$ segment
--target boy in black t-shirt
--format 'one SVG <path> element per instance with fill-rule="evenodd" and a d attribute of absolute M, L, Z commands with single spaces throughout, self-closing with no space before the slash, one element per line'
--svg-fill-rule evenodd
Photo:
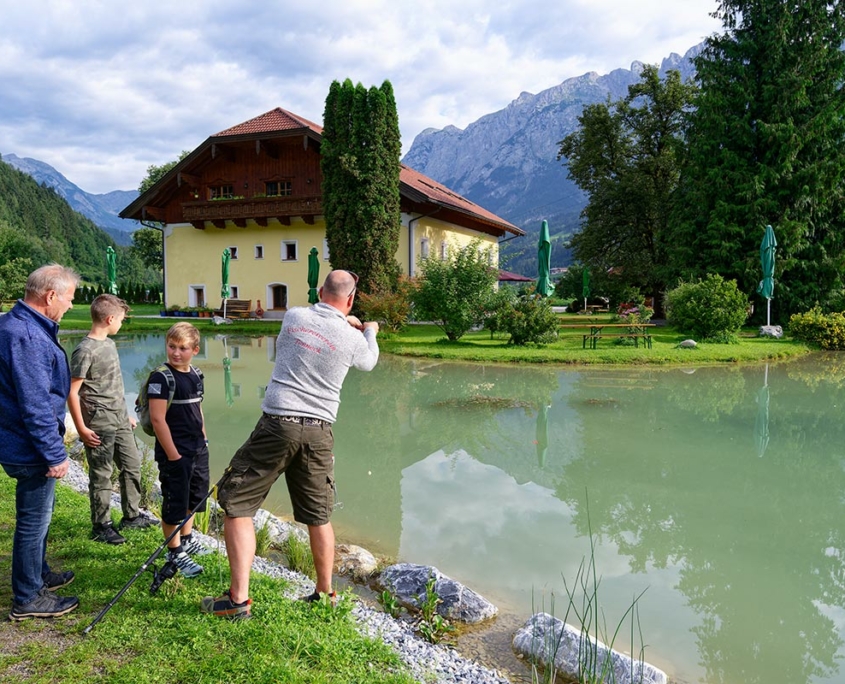
<path fill-rule="evenodd" d="M 159 468 L 162 493 L 162 529 L 166 539 L 177 528 L 189 511 L 200 512 L 205 510 L 205 502 L 197 509 L 193 508 L 203 500 L 209 488 L 209 454 L 201 403 L 203 395 L 203 380 L 201 372 L 191 365 L 191 360 L 199 352 L 200 334 L 196 327 L 181 321 L 170 328 L 166 336 L 167 371 L 156 371 L 149 376 L 147 388 L 150 417 L 155 433 L 155 458 Z M 193 516 L 169 543 L 167 557 L 187 577 L 195 577 L 203 571 L 203 567 L 192 559 L 190 555 L 203 555 L 210 552 L 192 537 Z M 170 399 L 170 388 L 175 382 L 175 391 Z"/>

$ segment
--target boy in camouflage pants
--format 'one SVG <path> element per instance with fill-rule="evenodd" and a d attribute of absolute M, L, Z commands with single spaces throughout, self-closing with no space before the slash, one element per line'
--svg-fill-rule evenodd
<path fill-rule="evenodd" d="M 92 329 L 73 351 L 71 359 L 71 382 L 68 407 L 86 451 L 89 469 L 89 495 L 91 508 L 92 536 L 94 540 L 112 544 L 122 544 L 126 540 L 113 526 L 110 514 L 110 501 L 112 492 L 111 475 L 115 464 L 119 470 L 119 480 L 123 518 L 119 527 L 142 529 L 157 524 L 140 511 L 141 493 L 140 477 L 141 457 L 136 446 L 134 433 L 135 421 L 127 411 L 119 359 L 115 343 L 109 337 L 119 331 L 129 308 L 123 300 L 113 295 L 104 294 L 95 298 L 91 305 Z"/>

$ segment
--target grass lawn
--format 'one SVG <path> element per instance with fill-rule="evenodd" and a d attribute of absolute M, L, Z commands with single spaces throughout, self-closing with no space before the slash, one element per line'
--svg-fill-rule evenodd
<path fill-rule="evenodd" d="M 440 329 L 432 325 L 412 325 L 400 334 L 383 333 L 379 335 L 379 345 L 383 352 L 407 356 L 470 361 L 514 363 L 587 364 L 693 364 L 723 363 L 785 358 L 803 355 L 812 350 L 804 343 L 786 338 L 779 340 L 758 337 L 756 328 L 742 330 L 739 344 L 715 344 L 699 343 L 695 349 L 678 348 L 678 343 L 687 338 L 668 325 L 648 329 L 652 336 L 652 348 L 645 348 L 641 340 L 638 347 L 615 344 L 613 338 L 599 339 L 596 349 L 583 349 L 583 335 L 589 332 L 589 323 L 584 323 L 584 317 L 563 314 L 560 319 L 563 325 L 583 324 L 584 328 L 561 328 L 559 341 L 540 347 L 533 345 L 518 347 L 507 344 L 508 335 L 497 335 L 492 340 L 489 331 L 470 332 L 455 343 L 448 341 Z M 611 316 L 601 316 L 594 320 L 609 322 Z"/>
<path fill-rule="evenodd" d="M 695 349 L 678 348 L 678 343 L 686 338 L 669 325 L 649 329 L 653 338 L 652 349 L 615 344 L 613 339 L 600 339 L 596 350 L 582 348 L 583 335 L 589 332 L 589 325 L 581 315 L 561 314 L 561 325 L 583 325 L 583 328 L 561 328 L 559 340 L 550 345 L 518 347 L 507 345 L 507 335 L 498 335 L 492 339 L 488 331 L 471 332 L 456 342 L 449 342 L 442 331 L 434 325 L 410 325 L 401 333 L 379 332 L 379 347 L 385 353 L 406 356 L 492 363 L 599 364 L 706 364 L 748 362 L 801 356 L 812 350 L 805 343 L 786 338 L 779 340 L 758 337 L 756 328 L 748 328 L 741 331 L 739 344 L 717 344 L 699 343 Z M 202 334 L 277 335 L 281 324 L 280 320 L 236 320 L 230 325 L 214 326 L 211 319 L 158 317 L 159 307 L 155 305 L 134 305 L 132 311 L 132 319 L 122 329 L 123 333 L 165 331 L 176 322 L 187 321 L 197 326 Z M 86 330 L 90 327 L 89 306 L 78 304 L 61 319 L 61 331 Z M 608 323 L 610 315 L 602 315 L 589 319 Z M 148 314 L 156 318 L 142 318 Z"/>
<path fill-rule="evenodd" d="M 160 306 L 151 304 L 134 304 L 130 313 L 130 319 L 122 328 L 121 333 L 165 332 L 177 322 L 188 322 L 196 326 L 202 334 L 228 334 L 232 333 L 252 335 L 277 335 L 281 326 L 281 320 L 240 320 L 234 319 L 232 323 L 218 326 L 213 324 L 212 318 L 174 317 L 159 317 Z M 61 332 L 89 330 L 91 324 L 89 304 L 74 304 L 74 307 L 65 314 L 60 324 Z M 145 318 L 151 315 L 155 318 Z"/>
<path fill-rule="evenodd" d="M 0 619 L 0 682 L 75 682 L 166 683 L 277 682 L 311 684 L 361 682 L 409 684 L 414 681 L 404 670 L 396 654 L 383 643 L 361 637 L 346 611 L 332 611 L 283 598 L 284 581 L 255 574 L 252 581 L 253 620 L 234 623 L 198 612 L 201 596 L 219 593 L 228 584 L 228 566 L 225 558 L 216 554 L 202 557 L 205 573 L 189 581 L 178 576 L 166 582 L 155 596 L 148 593 L 152 576 L 146 572 L 87 636 L 81 632 L 134 574 L 162 540 L 160 530 L 125 531 L 129 543 L 116 547 L 88 540 L 90 519 L 87 497 L 59 485 L 47 556 L 55 569 L 73 569 L 77 579 L 58 594 L 80 596 L 80 608 L 63 618 L 31 620 L 15 623 Z M 4 611 L 11 607 L 11 553 L 14 512 L 14 480 L 0 474 L 0 603 Z"/>

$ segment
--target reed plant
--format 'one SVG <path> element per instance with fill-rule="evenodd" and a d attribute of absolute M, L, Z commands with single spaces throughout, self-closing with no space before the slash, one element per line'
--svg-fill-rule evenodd
<path fill-rule="evenodd" d="M 562 574 L 567 601 L 563 622 L 569 624 L 570 616 L 579 635 L 577 641 L 578 684 L 641 684 L 643 680 L 643 671 L 645 648 L 638 609 L 638 605 L 647 588 L 634 597 L 622 616 L 613 628 L 609 629 L 604 610 L 599 599 L 601 579 L 596 566 L 596 543 L 591 524 L 587 498 L 587 521 L 590 550 L 589 557 L 583 557 L 571 585 Z M 553 684 L 557 678 L 556 658 L 563 641 L 563 631 L 558 636 L 554 629 L 546 629 L 545 653 L 549 655 L 546 666 L 542 672 L 532 662 L 532 684 Z M 631 657 L 630 678 L 618 683 L 611 651 L 627 622 L 629 626 Z M 554 618 L 554 593 L 551 599 L 551 614 Z M 598 642 L 602 642 L 608 650 L 603 649 Z M 633 655 L 636 648 L 637 658 Z"/>

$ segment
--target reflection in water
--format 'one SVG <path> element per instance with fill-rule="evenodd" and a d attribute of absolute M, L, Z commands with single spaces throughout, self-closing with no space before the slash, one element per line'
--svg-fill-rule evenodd
<path fill-rule="evenodd" d="M 403 560 L 432 564 L 494 600 L 502 610 L 528 616 L 534 595 L 563 594 L 562 574 L 571 579 L 589 548 L 586 491 L 590 497 L 589 522 L 597 541 L 597 567 L 602 576 L 600 599 L 613 625 L 636 594 L 649 587 L 639 605 L 648 658 L 679 680 L 711 684 L 843 682 L 840 661 L 845 649 L 845 463 L 841 389 L 845 384 L 843 356 L 819 356 L 798 362 L 760 366 L 697 369 L 693 375 L 678 369 L 573 370 L 477 366 L 384 358 L 372 373 L 349 372 L 335 429 L 337 479 L 344 508 L 333 517 L 340 536 Z M 273 339 L 206 338 L 199 364 L 206 377 L 205 411 L 212 450 L 213 480 L 254 426 L 272 366 Z M 148 371 L 164 358 L 161 335 L 118 340 L 129 402 Z M 283 483 L 277 483 L 266 506 L 284 514 L 289 506 Z"/>

